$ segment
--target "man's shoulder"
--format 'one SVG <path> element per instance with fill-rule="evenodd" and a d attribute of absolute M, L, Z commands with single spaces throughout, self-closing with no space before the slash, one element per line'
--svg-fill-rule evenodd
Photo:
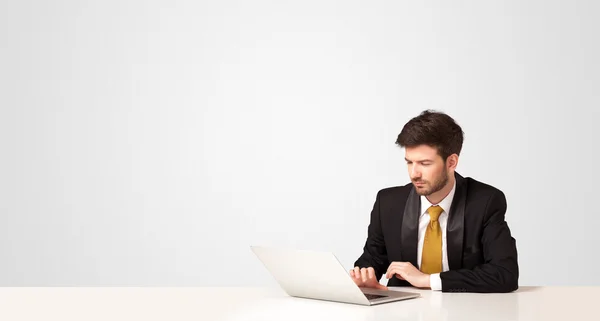
<path fill-rule="evenodd" d="M 506 197 L 501 189 L 490 184 L 482 181 L 477 180 L 471 177 L 464 177 L 468 191 L 468 195 L 476 197 L 486 197 L 499 196 L 503 198 Z"/>

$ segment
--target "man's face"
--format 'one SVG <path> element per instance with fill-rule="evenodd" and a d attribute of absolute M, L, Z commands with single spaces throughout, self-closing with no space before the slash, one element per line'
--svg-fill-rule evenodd
<path fill-rule="evenodd" d="M 435 148 L 425 145 L 420 145 L 415 147 L 409 147 L 405 148 L 405 158 L 407 162 L 408 172 L 416 191 L 420 195 L 428 196 L 442 189 L 447 183 L 449 179 L 446 164 Z"/>

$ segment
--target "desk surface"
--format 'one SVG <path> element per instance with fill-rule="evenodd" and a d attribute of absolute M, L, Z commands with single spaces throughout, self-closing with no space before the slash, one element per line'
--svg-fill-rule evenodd
<path fill-rule="evenodd" d="M 139 288 L 0 288 L 0 320 L 196 320 L 341 320 L 345 321 L 358 320 L 510 320 L 573 320 L 577 319 L 595 320 L 599 304 L 600 287 L 521 287 L 518 291 L 506 294 L 445 293 L 409 288 L 392 288 L 392 290 L 414 291 L 422 294 L 421 298 L 384 304 L 372 307 L 313 300 L 293 298 L 288 296 L 278 288 Z"/>

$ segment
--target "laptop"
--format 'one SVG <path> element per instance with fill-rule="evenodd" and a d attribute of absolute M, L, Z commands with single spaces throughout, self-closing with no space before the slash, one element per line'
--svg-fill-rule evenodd
<path fill-rule="evenodd" d="M 254 253 L 287 294 L 293 297 L 337 302 L 370 306 L 420 297 L 419 293 L 404 292 L 389 290 L 382 290 L 358 287 L 333 253 L 325 252 L 256 246 L 250 246 Z"/>

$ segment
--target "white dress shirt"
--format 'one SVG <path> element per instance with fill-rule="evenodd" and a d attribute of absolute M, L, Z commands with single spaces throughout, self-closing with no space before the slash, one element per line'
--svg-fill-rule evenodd
<path fill-rule="evenodd" d="M 421 265 L 424 239 L 427 227 L 430 222 L 430 215 L 426 212 L 430 206 L 439 205 L 443 210 L 438 219 L 442 233 L 442 271 L 448 271 L 449 267 L 447 253 L 446 231 L 448 218 L 448 214 L 454 197 L 456 186 L 456 181 L 453 187 L 449 194 L 440 202 L 437 204 L 433 204 L 424 196 L 420 196 L 421 204 L 421 210 L 419 218 L 418 242 L 417 261 L 419 270 Z M 430 275 L 430 285 L 432 290 L 441 291 L 442 289 L 441 281 L 439 273 Z"/>

